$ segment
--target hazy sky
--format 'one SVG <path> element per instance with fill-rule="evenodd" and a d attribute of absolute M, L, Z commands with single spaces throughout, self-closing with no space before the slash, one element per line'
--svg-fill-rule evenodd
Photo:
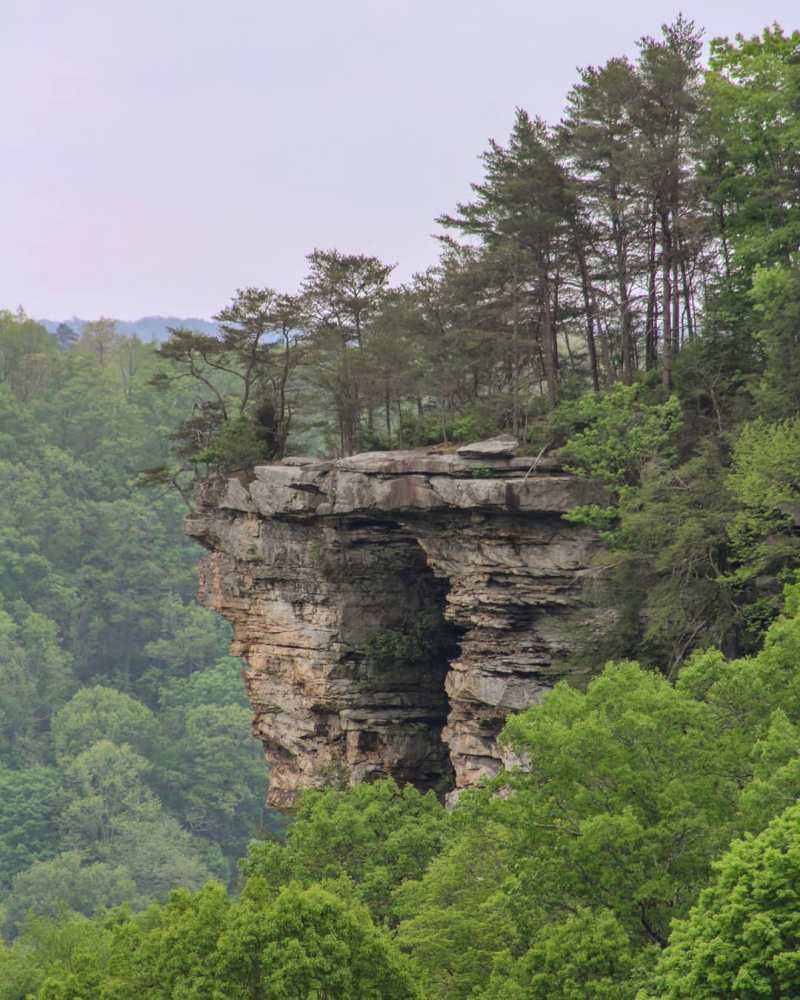
<path fill-rule="evenodd" d="M 372 253 L 397 264 L 401 279 L 435 261 L 434 218 L 468 194 L 468 183 L 481 177 L 477 157 L 490 137 L 505 140 L 517 105 L 555 121 L 577 67 L 635 51 L 635 40 L 673 18 L 680 6 L 619 0 L 208 0 L 0 0 L 0 211 L 0 308 L 19 305 L 41 319 L 105 314 L 127 319 L 150 313 L 209 316 L 224 304 L 238 286 L 260 283 L 291 291 L 304 273 L 304 255 L 316 246 Z M 800 27 L 800 13 L 792 0 L 687 0 L 681 9 L 714 35 L 753 34 L 775 19 L 788 29 Z"/>

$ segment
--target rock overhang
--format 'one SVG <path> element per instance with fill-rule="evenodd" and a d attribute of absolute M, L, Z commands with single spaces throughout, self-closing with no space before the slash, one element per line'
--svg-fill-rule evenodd
<path fill-rule="evenodd" d="M 254 729 L 272 762 L 271 801 L 288 806 L 303 787 L 366 780 L 385 773 L 427 787 L 464 787 L 503 765 L 496 738 L 507 714 L 537 702 L 560 675 L 559 664 L 574 646 L 576 625 L 590 623 L 595 614 L 586 587 L 599 541 L 590 529 L 566 523 L 561 516 L 578 505 L 604 501 L 599 485 L 568 474 L 553 457 L 440 454 L 418 451 L 366 453 L 331 462 L 297 457 L 203 486 L 198 513 L 187 519 L 187 531 L 212 551 L 202 569 L 202 598 L 234 623 L 234 650 L 249 662 L 247 686 L 254 709 Z M 383 633 L 403 635 L 429 605 L 459 639 L 446 663 L 394 667 L 381 677 L 370 667 L 370 643 Z"/>
<path fill-rule="evenodd" d="M 229 479 L 218 504 L 222 509 L 259 512 L 262 516 L 344 516 L 349 514 L 427 512 L 454 510 L 562 514 L 579 504 L 602 502 L 604 492 L 596 483 L 568 474 L 554 459 L 510 458 L 465 459 L 456 454 L 430 454 L 415 451 L 366 453 L 333 462 L 281 463 L 254 467 L 248 487 L 237 479 Z"/>

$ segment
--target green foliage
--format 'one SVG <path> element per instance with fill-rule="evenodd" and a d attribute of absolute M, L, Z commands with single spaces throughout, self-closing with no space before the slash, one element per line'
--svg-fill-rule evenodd
<path fill-rule="evenodd" d="M 20 311 L 15 314 L 5 310 L 0 310 L 0 383 L 6 386 L 18 401 L 25 402 L 46 386 L 52 367 L 56 362 L 57 345 L 44 328 Z"/>
<path fill-rule="evenodd" d="M 108 740 L 100 740 L 74 758 L 65 771 L 65 778 L 67 802 L 61 816 L 61 823 L 66 840 L 76 848 L 82 849 L 90 856 L 103 857 L 125 820 L 146 819 L 157 813 L 159 802 L 143 780 L 151 765 L 128 746 L 117 746 Z"/>
<path fill-rule="evenodd" d="M 238 704 L 203 703 L 186 710 L 159 762 L 160 770 L 158 781 L 164 802 L 188 824 L 193 833 L 221 846 L 230 861 L 243 853 L 249 839 L 258 832 L 261 824 L 264 775 L 264 762 L 255 742 L 242 738 L 250 730 L 251 710 Z"/>
<path fill-rule="evenodd" d="M 663 668 L 673 677 L 693 647 L 714 643 L 730 646 L 744 615 L 736 605 L 727 577 L 732 561 L 730 533 L 736 509 L 718 444 L 707 440 L 698 450 L 698 454 L 675 468 L 651 467 L 645 471 L 639 488 L 626 490 L 620 497 L 617 522 L 605 537 L 614 552 L 612 558 L 625 560 L 612 575 L 612 582 L 623 592 L 615 604 L 622 612 L 600 654 L 607 656 L 622 651 Z"/>
<path fill-rule="evenodd" d="M 156 722 L 151 711 L 144 705 L 128 695 L 110 688 L 98 686 L 83 688 L 62 708 L 54 715 L 52 726 L 55 755 L 58 763 L 65 764 L 100 740 L 108 740 L 117 744 L 128 744 L 139 752 L 145 754 L 152 749 L 156 728 Z"/>
<path fill-rule="evenodd" d="M 796 664 L 800 661 L 800 623 L 796 587 L 787 591 L 787 615 L 771 625 L 764 648 L 754 657 L 728 661 L 718 650 L 697 654 L 679 676 L 677 686 L 633 663 L 612 664 L 581 693 L 562 683 L 539 705 L 509 719 L 502 738 L 524 766 L 500 775 L 487 791 L 462 796 L 449 837 L 420 880 L 404 882 L 396 891 L 399 945 L 414 957 L 426 994 L 434 998 L 467 997 L 591 996 L 632 997 L 645 980 L 660 948 L 668 943 L 672 920 L 685 917 L 712 875 L 714 859 L 744 830 L 758 832 L 796 795 L 800 694 Z"/>
<path fill-rule="evenodd" d="M 475 1000 L 630 1000 L 632 983 L 637 973 L 637 957 L 626 932 L 611 912 L 579 909 L 575 916 L 545 927 L 533 946 L 520 958 L 514 961 L 508 953 L 496 957 L 494 971 L 485 989 L 475 994 Z"/>
<path fill-rule="evenodd" d="M 104 922 L 87 920 L 76 913 L 57 917 L 30 918 L 25 924 L 23 932 L 12 947 L 6 948 L 0 944 L 0 999 L 5 1000 L 23 1000 L 36 995 L 44 980 L 52 973 L 55 982 L 65 990 L 62 996 L 69 997 L 71 985 L 75 985 L 77 977 L 75 970 L 96 967 L 107 957 L 110 935 Z M 88 1000 L 86 993 L 72 993 L 73 1000 L 82 996 Z"/>
<path fill-rule="evenodd" d="M 216 677 L 220 669 L 221 658 L 226 652 L 229 635 L 229 626 L 219 615 L 199 606 L 191 598 L 169 595 L 161 604 L 158 631 L 143 648 L 148 662 L 136 684 L 148 704 L 156 704 L 164 698 L 165 689 L 192 691 L 197 683 L 203 685 L 202 677 Z M 225 659 L 227 670 L 227 687 L 232 691 L 236 691 L 240 700 L 244 699 L 236 666 L 236 661 Z M 208 703 L 216 703 L 215 696 L 211 695 Z"/>
<path fill-rule="evenodd" d="M 258 1000 L 265 997 L 287 1000 L 303 997 L 336 997 L 345 1000 L 422 1000 L 407 965 L 384 932 L 374 927 L 364 906 L 318 886 L 304 889 L 295 884 L 283 888 L 274 900 L 265 898 L 255 880 L 241 901 L 231 903 L 220 886 L 210 883 L 198 892 L 176 891 L 164 907 L 153 907 L 139 919 L 112 915 L 88 928 L 72 920 L 63 921 L 60 954 L 53 954 L 48 934 L 41 934 L 42 923 L 34 924 L 7 955 L 0 954 L 0 962 L 14 972 L 24 948 L 43 965 L 24 985 L 39 987 L 38 1000 L 79 1000 L 97 996 L 121 998 L 147 997 L 151 1000 L 174 1000 L 175 996 L 202 1000 Z"/>
<path fill-rule="evenodd" d="M 565 520 L 590 527 L 601 533 L 610 546 L 619 547 L 621 541 L 629 532 L 617 530 L 627 514 L 641 505 L 641 489 L 643 482 L 673 464 L 677 457 L 677 439 L 683 420 L 681 406 L 676 396 L 663 403 L 646 403 L 642 385 L 617 385 L 602 395 L 586 394 L 571 402 L 562 404 L 554 418 L 557 435 L 566 435 L 567 439 L 562 451 L 569 470 L 600 481 L 612 492 L 608 505 L 577 506 L 564 515 Z"/>
<path fill-rule="evenodd" d="M 677 458 L 676 442 L 683 421 L 679 400 L 674 396 L 662 403 L 644 402 L 642 386 L 617 385 L 602 395 L 586 394 L 571 404 L 562 404 L 558 417 L 559 422 L 572 429 L 563 450 L 572 470 L 598 479 L 614 490 L 638 484 L 647 465 L 654 462 L 669 464 Z"/>
<path fill-rule="evenodd" d="M 315 885 L 306 889 L 290 884 L 261 915 L 248 899 L 243 902 L 240 913 L 235 915 L 225 948 L 220 950 L 222 992 L 231 998 L 256 996 L 254 992 L 242 990 L 242 978 L 237 967 L 242 942 L 249 951 L 255 943 L 255 964 L 249 953 L 245 957 L 256 966 L 254 977 L 266 995 L 282 1000 L 303 996 L 334 996 L 343 1000 L 415 1000 L 421 996 L 403 960 L 386 936 L 372 925 L 366 908 Z"/>
<path fill-rule="evenodd" d="M 369 667 L 379 673 L 387 673 L 403 669 L 406 664 L 426 665 L 433 668 L 451 658 L 455 647 L 454 634 L 437 609 L 419 612 L 400 629 L 385 629 L 372 636 L 366 644 L 366 660 Z"/>
<path fill-rule="evenodd" d="M 573 470 L 603 481 L 612 492 L 611 504 L 579 506 L 564 515 L 566 520 L 598 530 L 610 551 L 606 561 L 612 567 L 599 580 L 604 602 L 618 609 L 604 641 L 580 644 L 578 657 L 596 668 L 611 656 L 628 655 L 660 666 L 673 676 L 692 647 L 709 642 L 728 643 L 737 633 L 743 613 L 736 608 L 727 577 L 731 560 L 730 532 L 737 508 L 725 472 L 725 452 L 719 441 L 709 436 L 698 444 L 694 455 L 680 463 L 679 445 L 685 419 L 680 401 L 674 395 L 665 403 L 647 403 L 644 386 L 618 386 L 602 396 L 587 396 L 561 407 L 561 432 L 568 435 L 563 451 Z"/>
<path fill-rule="evenodd" d="M 794 803 L 800 783 L 800 729 L 790 721 L 782 709 L 778 708 L 772 713 L 766 733 L 754 743 L 751 753 L 753 770 L 751 779 L 743 790 L 740 803 L 747 829 L 757 830 L 763 827 L 766 821 Z"/>
<path fill-rule="evenodd" d="M 76 685 L 71 671 L 72 659 L 59 643 L 57 625 L 45 616 L 30 610 L 23 602 L 16 602 L 17 622 L 0 607 L 0 760 L 15 767 L 35 765 L 46 762 L 47 754 L 49 716 L 65 702 Z"/>
<path fill-rule="evenodd" d="M 247 702 L 241 682 L 242 661 L 232 657 L 222 657 L 204 669 L 197 669 L 188 676 L 173 678 L 163 683 L 159 689 L 159 709 L 165 719 L 170 720 L 173 714 L 181 715 L 190 709 L 205 705 L 216 705 L 220 706 L 235 705 L 246 708 Z"/>
<path fill-rule="evenodd" d="M 800 468 L 797 417 L 771 423 L 761 418 L 742 423 L 735 433 L 723 438 L 709 434 L 693 444 L 689 458 L 679 464 L 677 446 L 683 418 L 676 396 L 666 404 L 639 406 L 640 388 L 619 386 L 612 392 L 581 405 L 596 419 L 569 437 L 563 451 L 572 458 L 574 470 L 600 478 L 616 490 L 614 505 L 577 507 L 565 515 L 567 520 L 597 529 L 613 553 L 607 560 L 614 568 L 605 577 L 606 598 L 620 609 L 606 642 L 586 654 L 596 666 L 610 655 L 625 653 L 664 667 L 672 677 L 693 647 L 714 643 L 745 651 L 752 649 L 780 606 L 781 587 L 798 556 L 795 523 L 800 514 L 796 469 Z M 630 429 L 640 420 L 641 437 Z M 613 409 L 613 419 L 597 416 Z M 646 416 L 635 416 L 643 408 Z"/>
<path fill-rule="evenodd" d="M 477 466 L 469 470 L 468 474 L 470 478 L 491 478 L 496 475 L 496 471 L 486 466 Z"/>
<path fill-rule="evenodd" d="M 439 850 L 448 828 L 448 815 L 431 791 L 424 796 L 411 786 L 400 787 L 389 778 L 344 792 L 333 790 L 305 792 L 288 831 L 285 844 L 258 842 L 252 843 L 247 857 L 242 863 L 242 873 L 248 876 L 258 875 L 271 887 L 293 880 L 306 884 L 318 881 L 346 878 L 353 883 L 358 897 L 369 906 L 376 919 L 386 918 L 391 910 L 392 891 L 404 880 L 421 876 L 427 863 Z"/>
<path fill-rule="evenodd" d="M 757 574 L 783 566 L 797 558 L 797 543 L 793 536 L 796 519 L 800 517 L 800 417 L 775 423 L 767 423 L 762 419 L 743 425 L 734 444 L 732 468 L 729 479 L 730 487 L 740 506 L 731 528 L 732 544 L 741 564 L 734 577 L 735 582 L 743 582 Z"/>
<path fill-rule="evenodd" d="M 767 362 L 763 378 L 754 389 L 761 412 L 774 419 L 788 413 L 796 412 L 800 406 L 800 312 L 800 265 L 793 257 L 791 265 L 775 264 L 769 267 L 760 266 L 755 269 L 749 294 L 755 316 L 755 336 L 764 353 Z"/>
<path fill-rule="evenodd" d="M 237 899 L 191 867 L 192 847 L 142 788 L 146 768 L 133 754 L 102 743 L 74 759 L 78 776 L 89 775 L 113 818 L 103 857 L 89 865 L 77 852 L 37 863 L 16 877 L 5 923 L 20 932 L 13 946 L 0 951 L 0 967 L 18 992 L 45 998 L 123 997 L 252 998 L 269 996 L 422 997 L 438 1000 L 520 1000 L 539 998 L 630 1000 L 636 997 L 771 996 L 776 982 L 787 996 L 795 992 L 796 913 L 797 789 L 800 778 L 800 584 L 787 587 L 785 614 L 770 625 L 763 648 L 754 656 L 728 660 L 717 649 L 696 653 L 674 683 L 633 663 L 613 663 L 582 692 L 561 683 L 538 705 L 508 719 L 502 741 L 522 765 L 502 773 L 486 787 L 463 794 L 455 810 L 392 781 L 303 794 L 284 843 L 264 841 L 251 845 Z M 176 874 L 197 891 L 174 890 L 167 901 L 138 914 L 102 910 L 127 893 L 132 902 L 165 895 Z M 98 914 L 83 925 L 63 908 Z"/>
<path fill-rule="evenodd" d="M 217 337 L 183 328 L 170 329 L 170 339 L 158 349 L 158 354 L 169 363 L 152 374 L 149 384 L 162 391 L 173 390 L 187 379 L 195 397 L 191 415 L 185 416 L 171 436 L 178 466 L 161 464 L 147 470 L 141 483 L 152 486 L 171 484 L 185 497 L 189 486 L 180 484 L 185 472 L 195 476 L 212 471 L 227 472 L 284 455 L 292 416 L 292 374 L 297 362 L 296 327 L 299 321 L 299 304 L 296 296 L 280 295 L 271 288 L 240 288 L 232 301 L 214 317 L 220 331 Z"/>
<path fill-rule="evenodd" d="M 744 1000 L 795 996 L 800 988 L 800 930 L 798 924 L 800 873 L 800 806 L 793 805 L 774 819 L 757 837 L 736 841 L 715 868 L 717 872 L 713 885 L 703 891 L 688 918 L 675 924 L 669 947 L 660 961 L 650 996 L 674 999 L 713 1000 L 722 996 L 735 996 Z"/>
<path fill-rule="evenodd" d="M 230 630 L 218 617 L 196 605 L 196 550 L 182 533 L 180 500 L 171 494 L 142 494 L 132 486 L 139 472 L 167 456 L 166 439 L 173 426 L 191 411 L 193 396 L 178 385 L 164 395 L 146 384 L 165 364 L 150 346 L 120 336 L 108 320 L 91 326 L 79 343 L 60 350 L 46 332 L 26 318 L 0 316 L 0 768 L 0 910 L 7 912 L 6 931 L 16 934 L 28 907 L 39 913 L 56 913 L 58 902 L 86 914 L 123 899 L 142 907 L 180 883 L 197 887 L 212 874 L 228 879 L 248 840 L 261 830 L 265 769 L 256 743 L 249 738 L 237 662 L 224 658 Z"/>
<path fill-rule="evenodd" d="M 512 860 L 508 831 L 483 813 L 462 823 L 457 835 L 445 842 L 444 849 L 434 857 L 421 878 L 405 880 L 396 891 L 395 910 L 400 919 L 397 935 L 399 947 L 413 958 L 426 998 L 466 998 L 484 984 L 490 972 L 494 956 L 505 949 L 518 947 L 519 933 L 514 921 L 511 900 L 503 890 Z"/>
<path fill-rule="evenodd" d="M 797 248 L 800 231 L 800 191 L 795 170 L 797 145 L 800 132 L 795 101 L 800 73 L 796 56 L 800 32 L 785 33 L 776 23 L 758 36 L 714 39 L 711 44 L 710 63 L 706 81 L 708 108 L 707 131 L 714 136 L 706 169 L 715 182 L 714 199 L 724 212 L 725 230 L 733 244 L 736 264 L 745 269 L 783 259 Z"/>
<path fill-rule="evenodd" d="M 135 900 L 136 886 L 127 868 L 120 864 L 101 862 L 86 864 L 79 851 L 68 851 L 46 861 L 37 861 L 15 878 L 6 906 L 4 931 L 12 933 L 31 916 L 55 918 L 68 911 L 89 916 L 103 908 Z"/>
<path fill-rule="evenodd" d="M 137 895 L 128 901 L 139 903 L 155 899 L 164 900 L 172 889 L 183 886 L 193 889 L 198 888 L 211 877 L 224 878 L 229 874 L 221 849 L 216 845 L 209 846 L 186 830 L 175 818 L 160 811 L 153 810 L 143 815 L 126 815 L 116 820 L 113 837 L 103 849 L 103 856 L 124 867 L 136 885 Z"/>
<path fill-rule="evenodd" d="M 263 445 L 252 422 L 243 416 L 222 421 L 211 445 L 205 449 L 196 453 L 193 460 L 222 473 L 226 473 L 249 468 L 267 461 L 270 456 L 265 455 Z"/>
<path fill-rule="evenodd" d="M 684 909 L 706 876 L 709 859 L 727 842 L 736 804 L 735 789 L 725 775 L 725 758 L 705 706 L 682 694 L 657 675 L 643 672 L 636 664 L 610 664 L 583 694 L 559 684 L 541 709 L 522 713 L 508 722 L 503 739 L 532 762 L 529 771 L 514 776 L 511 786 L 525 790 L 497 808 L 518 831 L 526 854 L 525 880 L 538 885 L 539 905 L 555 910 L 578 905 L 599 905 L 614 909 L 629 933 L 657 943 L 665 941 L 673 914 Z M 542 828 L 563 832 L 559 839 L 533 832 Z"/>
<path fill-rule="evenodd" d="M 19 872 L 24 870 L 35 861 L 48 858 L 57 851 L 58 835 L 56 819 L 61 802 L 62 793 L 61 776 L 53 767 L 30 767 L 23 770 L 0 769 L 0 887 L 7 887 L 10 880 Z"/>

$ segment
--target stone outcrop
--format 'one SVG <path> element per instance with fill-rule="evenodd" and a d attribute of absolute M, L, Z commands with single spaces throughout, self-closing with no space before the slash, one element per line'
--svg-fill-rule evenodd
<path fill-rule="evenodd" d="M 590 530 L 567 523 L 560 515 L 577 505 L 602 500 L 597 485 L 564 473 L 552 459 L 513 458 L 509 442 L 460 455 L 413 452 L 368 453 L 329 463 L 300 457 L 256 468 L 250 476 L 205 482 L 200 492 L 198 511 L 187 519 L 187 531 L 211 551 L 201 563 L 201 600 L 234 623 L 233 653 L 246 659 L 245 682 L 254 712 L 254 729 L 272 766 L 269 802 L 289 807 L 300 789 L 332 783 L 347 784 L 383 775 L 444 791 L 469 785 L 503 764 L 496 738 L 507 714 L 537 702 L 564 669 L 558 665 L 574 646 L 577 624 L 603 618 L 588 600 L 587 582 L 597 541 Z"/>
<path fill-rule="evenodd" d="M 475 442 L 460 447 L 456 450 L 459 456 L 469 458 L 510 458 L 514 456 L 519 444 L 517 439 L 509 435 L 503 435 L 491 439 Z"/>

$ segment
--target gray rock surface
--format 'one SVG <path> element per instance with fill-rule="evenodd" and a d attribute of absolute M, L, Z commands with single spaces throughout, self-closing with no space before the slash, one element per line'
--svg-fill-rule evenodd
<path fill-rule="evenodd" d="M 513 457 L 519 446 L 519 441 L 511 435 L 502 435 L 497 437 L 477 442 L 470 443 L 457 449 L 459 455 L 466 458 L 501 457 Z"/>
<path fill-rule="evenodd" d="M 496 738 L 508 713 L 538 702 L 563 671 L 559 663 L 573 647 L 577 622 L 597 621 L 599 631 L 605 616 L 591 605 L 586 587 L 598 541 L 589 529 L 569 524 L 560 515 L 578 504 L 603 501 L 597 485 L 564 473 L 553 459 L 518 458 L 498 457 L 477 464 L 461 455 L 390 452 L 358 455 L 335 462 L 304 461 L 257 467 L 250 478 L 207 481 L 200 490 L 198 511 L 187 519 L 187 531 L 210 551 L 201 564 L 201 600 L 227 617 L 234 625 L 233 653 L 247 659 L 245 682 L 254 712 L 253 733 L 261 739 L 272 767 L 269 802 L 289 807 L 302 788 L 337 783 L 345 785 L 387 774 L 425 788 L 464 788 L 503 766 Z M 437 654 L 377 658 L 373 650 L 386 638 L 401 645 L 422 619 L 433 632 L 425 640 Z"/>

